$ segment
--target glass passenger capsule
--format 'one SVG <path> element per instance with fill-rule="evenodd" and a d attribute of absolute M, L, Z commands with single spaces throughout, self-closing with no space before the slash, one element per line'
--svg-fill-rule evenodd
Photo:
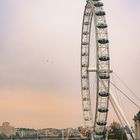
<path fill-rule="evenodd" d="M 89 108 L 84 108 L 84 111 L 89 111 Z"/>
<path fill-rule="evenodd" d="M 102 126 L 107 124 L 107 122 L 105 121 L 97 121 L 97 125 L 98 125 Z"/>
<path fill-rule="evenodd" d="M 88 87 L 82 87 L 83 90 L 88 90 Z"/>
<path fill-rule="evenodd" d="M 103 131 L 98 131 L 100 132 L 95 132 L 96 135 L 104 135 L 106 133 Z"/>
<path fill-rule="evenodd" d="M 109 95 L 109 93 L 105 91 L 101 91 L 100 93 L 99 91 L 99 96 L 104 97 L 108 97 Z"/>
<path fill-rule="evenodd" d="M 89 77 L 87 76 L 82 76 L 82 79 L 87 79 Z"/>
<path fill-rule="evenodd" d="M 87 67 L 89 65 L 87 64 L 82 64 L 82 67 Z"/>
<path fill-rule="evenodd" d="M 99 112 L 104 113 L 108 112 L 108 108 L 102 107 L 100 108 L 98 108 L 98 110 Z"/>
<path fill-rule="evenodd" d="M 100 56 L 99 59 L 101 61 L 106 61 L 110 60 L 109 56 Z"/>
<path fill-rule="evenodd" d="M 87 52 L 83 52 L 82 55 L 83 56 L 88 56 L 88 53 Z"/>
<path fill-rule="evenodd" d="M 83 101 L 89 101 L 89 97 L 85 97 L 84 96 Z"/>
<path fill-rule="evenodd" d="M 90 33 L 86 31 L 82 33 L 85 35 L 88 35 Z"/>
<path fill-rule="evenodd" d="M 99 135 L 95 134 L 94 136 L 96 140 L 105 140 L 103 138 L 105 137 L 103 135 Z"/>
<path fill-rule="evenodd" d="M 88 42 L 82 42 L 82 45 L 88 45 Z"/>
<path fill-rule="evenodd" d="M 97 28 L 102 29 L 107 28 L 107 24 L 103 23 L 99 23 L 98 25 L 97 23 Z"/>
<path fill-rule="evenodd" d="M 99 78 L 102 79 L 109 79 L 110 78 L 110 74 L 105 72 L 103 73 L 99 73 Z"/>
<path fill-rule="evenodd" d="M 101 2 L 98 2 L 94 3 L 95 8 L 96 7 L 100 7 L 103 6 L 103 3 Z"/>
<path fill-rule="evenodd" d="M 109 43 L 109 40 L 107 39 L 100 39 L 99 38 L 98 43 L 103 44 Z"/>
<path fill-rule="evenodd" d="M 83 118 L 87 121 L 89 121 L 91 119 L 88 117 Z"/>
<path fill-rule="evenodd" d="M 84 22 L 84 25 L 89 25 L 89 22 Z"/>
<path fill-rule="evenodd" d="M 104 16 L 105 14 L 105 12 L 103 11 L 98 11 L 94 13 L 97 15 L 95 16 Z"/>

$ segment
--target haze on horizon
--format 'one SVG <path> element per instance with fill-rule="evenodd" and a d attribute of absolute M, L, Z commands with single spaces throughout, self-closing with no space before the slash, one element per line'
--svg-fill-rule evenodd
<path fill-rule="evenodd" d="M 0 122 L 7 121 L 17 127 L 33 127 L 37 128 L 50 127 L 62 128 L 67 127 L 74 127 L 81 126 L 83 122 L 80 87 L 80 46 L 82 22 L 84 8 L 86 1 L 76 0 L 70 0 L 72 1 L 64 0 L 55 1 L 47 0 L 0 0 L 0 62 L 0 113 L 1 111 Z M 140 67 L 140 31 L 139 27 L 140 23 L 140 0 L 119 0 L 115 1 L 109 0 L 104 0 L 104 8 L 107 14 L 106 18 L 109 28 L 110 51 L 111 59 L 111 67 L 136 94 L 140 98 L 139 91 L 140 93 L 140 73 L 139 75 Z M 122 99 L 125 110 L 129 120 L 132 122 L 133 115 L 137 113 L 138 110 L 129 102 Z M 114 113 L 110 113 L 109 121 L 111 122 L 115 117 Z M 127 106 L 132 107 L 131 111 L 127 110 Z M 139 104 L 139 103 L 135 98 L 134 100 Z M 131 97 L 131 93 L 127 94 Z"/>

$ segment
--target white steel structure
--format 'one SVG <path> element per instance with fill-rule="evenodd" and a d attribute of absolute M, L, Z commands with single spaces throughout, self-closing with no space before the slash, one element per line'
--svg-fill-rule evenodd
<path fill-rule="evenodd" d="M 87 1 L 84 12 L 82 29 L 81 46 L 81 88 L 82 100 L 83 112 L 85 128 L 91 131 L 92 136 L 96 139 L 105 139 L 106 135 L 106 130 L 108 111 L 109 100 L 110 78 L 110 66 L 109 47 L 109 43 L 107 29 L 107 25 L 105 17 L 106 14 L 103 9 L 103 3 L 99 0 L 87 0 Z M 96 73 L 96 93 L 90 93 L 90 73 L 93 73 L 92 72 Z M 94 116 L 94 121 L 93 118 L 90 94 L 96 94 L 96 108 Z M 95 67 L 92 67 L 92 63 L 90 59 L 93 56 L 91 55 L 95 55 L 96 61 Z M 95 48 L 95 54 L 91 54 L 90 51 L 93 48 Z M 91 35 L 94 30 L 94 33 L 95 39 L 91 38 Z M 92 41 L 96 42 L 94 46 L 92 42 Z"/>

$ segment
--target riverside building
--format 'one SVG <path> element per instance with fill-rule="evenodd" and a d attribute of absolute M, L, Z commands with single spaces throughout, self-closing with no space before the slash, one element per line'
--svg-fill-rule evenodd
<path fill-rule="evenodd" d="M 8 137 L 13 136 L 11 135 L 16 135 L 16 131 L 15 127 L 11 126 L 9 122 L 4 122 L 3 122 L 1 127 L 0 125 L 0 135 L 4 135 Z"/>
<path fill-rule="evenodd" d="M 140 140 L 140 110 L 135 117 L 134 115 L 134 119 L 135 131 L 135 140 Z"/>

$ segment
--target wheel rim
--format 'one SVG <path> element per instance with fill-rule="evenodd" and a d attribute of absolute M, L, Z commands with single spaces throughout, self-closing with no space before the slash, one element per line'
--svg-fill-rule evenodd
<path fill-rule="evenodd" d="M 87 0 L 87 1 L 84 12 L 82 29 L 81 46 L 81 84 L 82 104 L 83 108 L 84 124 L 87 129 L 92 131 L 93 133 L 94 138 L 101 138 L 105 137 L 108 112 L 109 98 L 110 78 L 110 64 L 109 49 L 109 45 L 107 27 L 105 16 L 105 12 L 103 10 L 103 3 L 98 0 Z M 94 120 L 93 122 L 93 117 L 91 104 L 90 85 L 90 73 L 95 71 L 96 75 L 96 86 L 96 98 L 96 110 L 94 114 Z M 96 51 L 96 64 L 95 68 L 91 67 L 90 64 L 90 49 L 92 48 L 95 47 Z M 90 42 L 92 41 L 91 37 L 92 27 L 92 23 L 94 22 L 95 35 L 95 39 L 96 45 L 92 46 Z"/>

